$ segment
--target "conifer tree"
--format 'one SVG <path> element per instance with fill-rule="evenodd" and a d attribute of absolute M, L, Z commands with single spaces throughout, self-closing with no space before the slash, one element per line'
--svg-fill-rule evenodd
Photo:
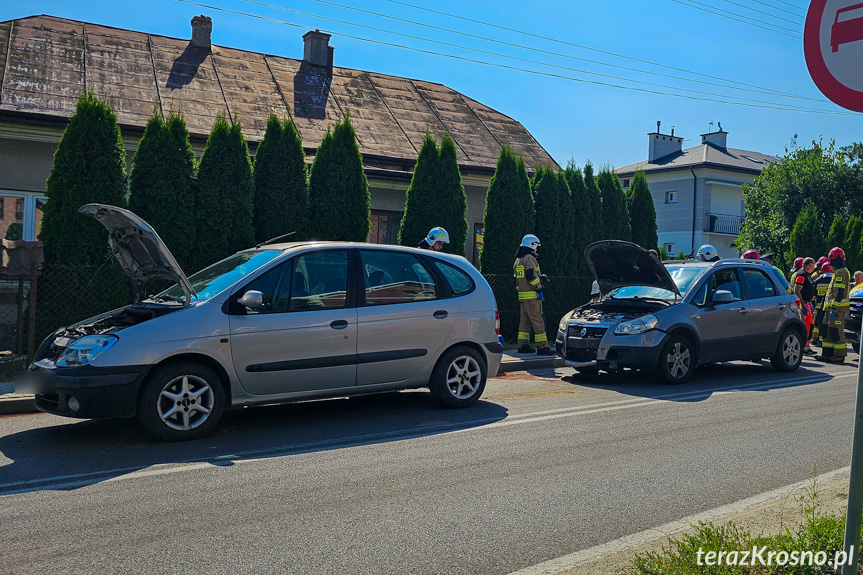
<path fill-rule="evenodd" d="M 576 274 L 575 228 L 569 189 L 563 174 L 546 165 L 538 169 L 531 183 L 534 195 L 536 213 L 535 232 L 541 243 L 541 268 L 545 274 L 552 275 L 570 276 Z"/>
<path fill-rule="evenodd" d="M 516 253 L 523 237 L 534 230 L 535 214 L 534 201 L 526 168 L 523 158 L 515 155 L 509 146 L 504 145 L 501 149 L 494 174 L 490 181 L 487 193 L 484 214 L 484 237 L 480 265 L 483 274 L 511 274 Z"/>
<path fill-rule="evenodd" d="M 656 249 L 658 245 L 656 214 L 653 196 L 650 191 L 644 172 L 637 172 L 632 179 L 632 184 L 628 191 L 627 202 L 630 218 L 632 241 L 645 249 Z"/>
<path fill-rule="evenodd" d="M 590 214 L 594 224 L 588 228 L 588 234 L 586 238 L 588 244 L 598 241 L 603 238 L 603 210 L 601 194 L 594 174 L 594 169 L 592 164 L 588 159 L 583 170 L 585 187 L 590 205 Z"/>
<path fill-rule="evenodd" d="M 285 241 L 304 239 L 304 229 L 308 216 L 308 204 L 307 173 L 302 143 L 292 119 L 280 120 L 274 113 L 268 119 L 264 138 L 256 150 L 253 173 L 255 190 L 254 195 L 254 224 L 256 241 L 260 243 L 276 237 L 293 232 Z"/>
<path fill-rule="evenodd" d="M 825 252 L 825 240 L 821 231 L 821 215 L 813 202 L 807 200 L 793 227 L 790 237 L 791 254 L 795 257 L 812 257 L 816 259 Z"/>
<path fill-rule="evenodd" d="M 322 240 L 367 241 L 370 228 L 370 193 L 355 133 L 349 116 L 345 116 L 324 137 L 317 151 L 310 175 L 309 186 L 309 234 L 311 238 Z"/>
<path fill-rule="evenodd" d="M 842 247 L 846 255 L 846 262 L 852 274 L 857 269 L 863 268 L 863 249 L 861 249 L 861 236 L 863 236 L 863 219 L 853 214 L 848 220 L 846 227 L 845 238 L 842 245 L 838 247 Z M 831 248 L 836 246 L 829 246 Z"/>
<path fill-rule="evenodd" d="M 841 214 L 837 214 L 834 218 L 827 237 L 826 244 L 827 250 L 843 245 L 845 238 L 846 220 Z M 810 256 L 817 260 L 820 257 L 826 255 L 826 253 L 818 253 L 820 254 Z"/>
<path fill-rule="evenodd" d="M 79 265 L 100 265 L 110 253 L 107 232 L 98 221 L 77 212 L 82 205 L 96 202 L 125 208 L 126 177 L 125 150 L 115 114 L 108 103 L 98 99 L 91 90 L 87 90 L 81 96 L 62 136 L 55 153 L 53 167 L 47 180 L 47 198 L 39 239 L 44 242 L 45 261 L 50 264 Z"/>
<path fill-rule="evenodd" d="M 229 124 L 224 115 L 218 115 L 198 165 L 198 174 L 195 186 L 195 206 L 197 229 L 196 246 L 192 259 L 192 269 L 201 269 L 238 251 L 254 245 L 254 230 L 252 224 L 254 190 L 251 165 L 247 144 L 238 121 Z"/>
<path fill-rule="evenodd" d="M 428 131 L 424 137 L 414 168 L 411 181 L 406 192 L 405 211 L 400 223 L 399 236 L 399 245 L 416 246 L 425 238 L 431 228 L 438 226 L 438 212 L 442 202 L 439 196 L 438 168 L 439 158 L 439 149 L 433 136 Z"/>
<path fill-rule="evenodd" d="M 461 177 L 455 143 L 450 133 L 445 133 L 441 142 L 438 161 L 438 178 L 440 189 L 440 203 L 438 209 L 438 225 L 446 229 L 450 237 L 450 242 L 444 245 L 443 251 L 463 256 L 465 255 L 465 247 L 469 225 L 466 218 L 467 206 L 467 200 Z"/>
<path fill-rule="evenodd" d="M 180 115 L 171 113 L 165 121 L 159 112 L 155 111 L 149 120 L 134 156 L 130 177 L 129 209 L 146 221 L 154 228 L 182 267 L 186 268 L 195 243 L 194 194 L 192 186 L 195 166 L 195 155 L 189 140 L 189 134 L 184 121 Z"/>
<path fill-rule="evenodd" d="M 597 178 L 597 184 L 601 193 L 603 218 L 602 216 L 603 239 L 613 239 L 631 241 L 630 219 L 626 205 L 626 198 L 623 192 L 619 179 L 616 174 L 609 169 L 604 169 Z"/>
<path fill-rule="evenodd" d="M 594 224 L 592 210 L 593 206 L 588 194 L 581 170 L 576 167 L 571 160 L 563 174 L 569 187 L 573 214 L 574 228 L 574 242 L 576 262 L 575 273 L 580 276 L 591 276 L 584 255 L 584 250 L 593 236 L 591 229 Z"/>

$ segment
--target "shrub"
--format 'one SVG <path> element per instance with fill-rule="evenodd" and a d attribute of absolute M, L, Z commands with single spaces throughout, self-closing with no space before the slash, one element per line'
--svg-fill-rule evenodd
<path fill-rule="evenodd" d="M 576 273 L 575 229 L 569 190 L 564 175 L 548 166 L 539 169 L 535 174 L 531 184 L 533 190 L 536 210 L 535 233 L 539 238 L 542 245 L 540 249 L 540 265 L 545 274 L 572 275 Z"/>
<path fill-rule="evenodd" d="M 796 257 L 812 257 L 816 259 L 822 254 L 826 253 L 825 242 L 821 230 L 821 215 L 813 202 L 807 200 L 795 223 L 790 238 L 791 254 Z"/>
<path fill-rule="evenodd" d="M 627 204 L 630 217 L 632 241 L 646 249 L 656 249 L 658 245 L 656 214 L 654 200 L 643 172 L 637 172 L 634 176 L 627 195 Z"/>
<path fill-rule="evenodd" d="M 632 237 L 629 215 L 626 204 L 626 198 L 617 175 L 609 169 L 604 169 L 597 178 L 597 184 L 600 190 L 602 199 L 602 217 L 603 239 L 611 239 L 631 241 Z"/>
<path fill-rule="evenodd" d="M 826 246 L 828 250 L 834 247 L 843 245 L 845 236 L 846 222 L 845 218 L 841 214 L 837 214 L 834 219 L 828 233 L 826 241 Z M 821 253 L 811 256 L 817 260 L 821 256 L 826 255 L 826 253 Z"/>
<path fill-rule="evenodd" d="M 603 232 L 603 207 L 601 193 L 597 184 L 592 163 L 587 161 L 583 171 L 585 187 L 590 205 L 590 213 L 593 223 L 588 229 L 589 234 L 585 237 L 588 244 L 604 239 Z"/>
<path fill-rule="evenodd" d="M 584 250 L 593 236 L 592 229 L 594 225 L 593 204 L 588 194 L 582 172 L 570 161 L 565 170 L 564 175 L 570 190 L 574 227 L 574 244 L 576 260 L 576 273 L 581 276 L 590 276 L 590 272 L 584 257 Z"/>
<path fill-rule="evenodd" d="M 438 226 L 438 210 L 441 203 L 438 194 L 438 171 L 439 149 L 433 136 L 427 132 L 424 137 L 414 168 L 411 181 L 407 189 L 404 215 L 400 221 L 399 238 L 399 245 L 416 246 L 425 238 L 431 228 Z"/>

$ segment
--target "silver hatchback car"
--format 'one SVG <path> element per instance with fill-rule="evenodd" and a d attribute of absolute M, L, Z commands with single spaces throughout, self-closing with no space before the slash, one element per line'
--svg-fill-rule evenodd
<path fill-rule="evenodd" d="M 662 381 L 681 384 L 691 376 L 697 365 L 732 360 L 769 358 L 774 368 L 780 371 L 794 371 L 800 366 L 807 328 L 798 315 L 795 297 L 787 292 L 788 284 L 778 269 L 757 260 L 724 260 L 716 262 L 680 261 L 661 262 L 636 244 L 613 240 L 593 243 L 585 249 L 585 255 L 603 296 L 566 314 L 560 322 L 556 340 L 556 352 L 579 372 L 613 371 L 626 367 L 653 371 Z"/>
<path fill-rule="evenodd" d="M 187 278 L 153 229 L 133 213 L 111 206 L 90 204 L 80 209 L 108 228 L 111 247 L 139 293 L 133 304 L 57 330 L 42 343 L 27 374 L 39 410 L 75 418 L 134 417 L 152 434 L 166 440 L 194 439 L 213 430 L 225 408 L 425 387 L 447 407 L 464 407 L 474 404 L 483 393 L 488 373 L 496 374 L 502 355 L 495 298 L 485 279 L 462 257 L 404 247 L 340 242 L 312 242 L 263 245 L 237 253 Z M 156 296 L 142 297 L 147 281 L 167 278 L 178 283 Z"/>

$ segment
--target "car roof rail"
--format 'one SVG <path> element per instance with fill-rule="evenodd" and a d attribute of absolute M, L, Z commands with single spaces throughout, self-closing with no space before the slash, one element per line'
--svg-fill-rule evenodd
<path fill-rule="evenodd" d="M 714 263 L 719 264 L 726 264 L 733 263 L 737 264 L 741 263 L 754 264 L 769 267 L 775 267 L 770 264 L 764 261 L 760 260 L 749 259 L 735 258 L 725 258 Z"/>

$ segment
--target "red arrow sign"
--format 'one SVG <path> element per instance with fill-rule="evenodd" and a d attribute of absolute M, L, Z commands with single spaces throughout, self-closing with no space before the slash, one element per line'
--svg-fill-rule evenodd
<path fill-rule="evenodd" d="M 859 112 L 863 112 L 863 3 L 859 0 L 812 0 L 806 17 L 804 33 L 804 49 L 806 61 L 812 79 L 825 96 L 838 105 Z"/>

